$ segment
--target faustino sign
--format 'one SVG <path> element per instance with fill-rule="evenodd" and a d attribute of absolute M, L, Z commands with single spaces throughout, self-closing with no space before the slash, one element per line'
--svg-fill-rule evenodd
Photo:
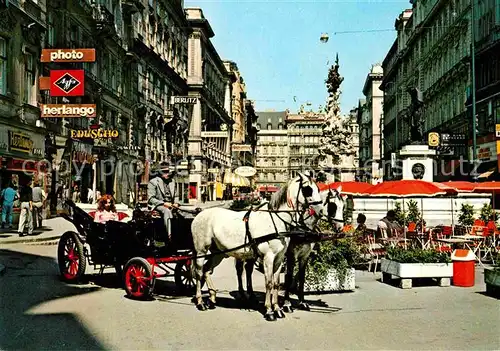
<path fill-rule="evenodd" d="M 113 130 L 93 129 L 89 129 L 87 130 L 71 130 L 70 134 L 71 138 L 80 139 L 103 139 L 118 138 L 119 134 L 118 130 Z"/>
<path fill-rule="evenodd" d="M 50 118 L 54 118 L 61 117 L 59 118 L 78 117 L 96 117 L 96 104 L 71 104 L 67 105 L 53 104 L 46 104 L 48 105 L 41 104 L 41 117 Z"/>

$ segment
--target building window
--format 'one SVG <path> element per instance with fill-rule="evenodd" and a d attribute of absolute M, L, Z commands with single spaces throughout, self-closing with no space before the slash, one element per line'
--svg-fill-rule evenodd
<path fill-rule="evenodd" d="M 267 130 L 271 130 L 272 129 L 272 125 L 270 124 L 271 123 L 267 124 Z"/>
<path fill-rule="evenodd" d="M 7 42 L 4 38 L 0 37 L 0 94 L 2 95 L 6 95 L 7 91 Z"/>
<path fill-rule="evenodd" d="M 48 44 L 50 47 L 54 47 L 55 45 L 55 30 L 54 25 L 53 16 L 52 12 L 49 12 L 48 17 L 47 26 L 48 24 Z"/>
<path fill-rule="evenodd" d="M 32 93 L 34 82 L 34 77 L 35 71 L 33 55 L 31 53 L 27 53 L 25 56 L 25 91 L 24 102 L 30 104 L 32 103 L 32 98 L 33 94 Z"/>

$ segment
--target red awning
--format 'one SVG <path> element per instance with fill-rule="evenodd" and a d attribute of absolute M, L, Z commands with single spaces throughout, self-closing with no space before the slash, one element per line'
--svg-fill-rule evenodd
<path fill-rule="evenodd" d="M 41 161 L 27 160 L 12 158 L 4 158 L 4 161 L 0 163 L 5 166 L 8 171 L 19 171 L 28 173 L 39 172 L 37 171 L 45 172 L 48 168 L 49 165 L 47 161 Z"/>
<path fill-rule="evenodd" d="M 418 180 L 400 180 L 398 181 L 387 181 L 378 184 L 368 191 L 368 196 L 389 197 L 430 197 L 440 195 L 453 194 L 458 192 L 450 187 L 436 185 L 435 183 Z"/>
<path fill-rule="evenodd" d="M 261 192 L 276 192 L 280 189 L 278 187 L 274 186 L 260 186 L 258 191 Z"/>

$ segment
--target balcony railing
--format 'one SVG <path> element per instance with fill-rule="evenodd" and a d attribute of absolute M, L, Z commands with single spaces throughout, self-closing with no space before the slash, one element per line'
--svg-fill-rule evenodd
<path fill-rule="evenodd" d="M 96 30 L 99 32 L 108 32 L 109 35 L 114 32 L 115 28 L 114 24 L 115 20 L 114 16 L 105 5 L 99 4 L 95 4 L 93 7 L 93 17 L 96 23 Z"/>
<path fill-rule="evenodd" d="M 129 14 L 133 14 L 139 12 L 141 12 L 145 8 L 141 1 L 139 0 L 122 0 L 122 5 L 123 11 Z"/>

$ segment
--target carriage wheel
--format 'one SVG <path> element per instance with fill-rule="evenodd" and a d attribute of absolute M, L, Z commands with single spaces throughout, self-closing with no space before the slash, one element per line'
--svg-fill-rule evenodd
<path fill-rule="evenodd" d="M 86 268 L 86 258 L 84 254 L 83 244 L 76 233 L 72 232 L 65 232 L 59 241 L 58 248 L 58 264 L 61 275 L 64 281 L 69 282 L 76 282 L 84 275 Z"/>
<path fill-rule="evenodd" d="M 185 292 L 191 291 L 195 286 L 195 282 L 193 278 L 192 271 L 192 260 L 185 260 L 187 261 L 177 262 L 175 269 L 175 281 L 177 288 Z"/>
<path fill-rule="evenodd" d="M 145 299 L 150 297 L 154 286 L 154 279 L 151 264 L 146 260 L 139 257 L 129 259 L 124 268 L 124 285 L 128 297 L 139 299 Z"/>

